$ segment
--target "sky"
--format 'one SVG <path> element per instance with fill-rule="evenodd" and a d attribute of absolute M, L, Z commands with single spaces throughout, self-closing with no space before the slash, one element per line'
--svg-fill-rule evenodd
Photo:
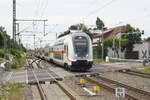
<path fill-rule="evenodd" d="M 16 0 L 17 4 L 17 19 L 47 19 L 46 26 L 46 33 L 48 33 L 44 38 L 43 35 L 43 22 L 18 22 L 20 25 L 20 31 L 24 32 L 22 34 L 28 35 L 31 34 L 36 34 L 36 42 L 37 46 L 41 46 L 39 40 L 44 40 L 41 44 L 42 46 L 55 40 L 56 38 L 56 33 L 60 34 L 67 29 L 70 25 L 74 24 L 83 23 L 90 27 L 95 25 L 96 17 L 100 17 L 104 22 L 107 27 L 110 28 L 117 26 L 128 24 L 131 24 L 132 26 L 140 28 L 141 30 L 145 30 L 145 34 L 141 37 L 149 37 L 150 35 L 150 0 Z M 6 28 L 8 34 L 12 35 L 12 1 L 14 0 L 0 0 L 0 26 L 2 26 Z M 22 43 L 29 48 L 33 48 L 33 36 L 22 36 Z"/>

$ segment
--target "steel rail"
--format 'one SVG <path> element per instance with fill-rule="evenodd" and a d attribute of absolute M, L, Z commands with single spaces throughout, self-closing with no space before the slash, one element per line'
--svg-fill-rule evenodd
<path fill-rule="evenodd" d="M 42 100 L 48 100 L 46 94 L 45 94 L 43 89 L 39 82 L 39 81 L 34 71 L 31 69 L 32 72 L 34 76 L 37 83 L 38 84 L 36 84 L 40 95 Z M 31 68 L 33 68 L 32 64 L 31 66 L 30 64 Z M 27 59 L 27 61 L 28 61 L 28 60 Z M 29 62 L 28 63 L 29 65 Z"/>
<path fill-rule="evenodd" d="M 58 82 L 56 82 L 57 86 L 71 99 L 69 100 L 78 100 L 70 93 Z"/>
<path fill-rule="evenodd" d="M 105 81 L 112 82 L 110 83 L 116 84 L 123 87 L 136 92 L 142 94 L 150 96 L 150 92 L 145 91 L 131 86 L 121 83 L 120 82 L 109 79 L 103 76 L 99 76 L 96 78 L 99 78 Z"/>
<path fill-rule="evenodd" d="M 129 70 L 125 70 L 127 71 L 119 71 L 119 72 L 132 75 L 139 76 L 141 77 L 150 79 L 150 74 L 143 73 L 141 72 Z"/>
<path fill-rule="evenodd" d="M 39 82 L 39 81 L 33 70 L 32 71 L 36 79 L 37 83 L 37 87 L 38 89 L 42 100 L 48 100 L 46 94 L 45 94 L 43 89 Z"/>
<path fill-rule="evenodd" d="M 65 96 L 69 96 L 67 97 L 71 99 L 69 100 L 77 100 L 76 97 L 75 97 L 68 91 L 66 90 L 68 89 L 66 89 L 56 80 L 54 76 L 51 75 L 51 73 L 44 69 L 48 74 L 55 82 L 58 87 L 67 95 Z M 42 100 L 46 100 L 48 99 L 43 96 L 47 96 L 41 92 L 42 97 L 46 99 L 42 99 Z M 43 88 L 39 86 L 38 85 L 39 89 L 38 87 L 39 90 L 44 92 Z M 34 60 L 32 64 L 37 62 L 35 61 Z M 41 68 L 40 65 L 37 67 Z M 32 65 L 32 67 L 33 67 L 33 66 Z M 52 72 L 53 72 L 53 71 L 52 70 Z"/>
<path fill-rule="evenodd" d="M 92 83 L 96 84 L 101 87 L 102 87 L 107 90 L 111 92 L 115 93 L 115 89 L 110 86 L 107 85 L 99 82 L 95 80 L 88 77 L 85 77 L 86 80 Z M 126 93 L 125 94 L 126 98 L 128 98 L 130 100 L 140 100 Z"/>
<path fill-rule="evenodd" d="M 74 96 L 61 85 L 54 77 L 55 76 L 52 76 L 46 69 L 46 71 L 49 75 L 51 77 L 55 80 L 57 86 L 71 99 L 69 100 L 77 100 Z"/>
<path fill-rule="evenodd" d="M 34 76 L 37 82 L 37 87 L 38 89 L 42 100 L 48 100 L 46 95 L 45 94 L 43 89 L 39 82 L 39 81 L 36 75 L 35 76 L 35 72 L 32 70 Z"/>

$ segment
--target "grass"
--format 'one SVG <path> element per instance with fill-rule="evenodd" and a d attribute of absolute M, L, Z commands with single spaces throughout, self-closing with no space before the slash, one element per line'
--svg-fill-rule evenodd
<path fill-rule="evenodd" d="M 150 65 L 146 65 L 148 66 L 144 66 L 132 68 L 132 70 L 133 70 L 145 73 L 150 74 Z"/>
<path fill-rule="evenodd" d="M 105 61 L 102 59 L 93 59 L 94 63 L 101 63 Z"/>
<path fill-rule="evenodd" d="M 95 62 L 93 63 L 99 63 L 104 64 L 108 63 L 106 64 L 111 63 L 116 63 L 114 62 L 106 62 L 105 60 L 97 58 L 96 58 L 92 60 Z"/>
<path fill-rule="evenodd" d="M 22 84 L 18 83 L 7 83 L 0 85 L 2 86 L 0 92 L 0 100 L 22 100 L 22 96 L 21 89 L 23 86 Z"/>

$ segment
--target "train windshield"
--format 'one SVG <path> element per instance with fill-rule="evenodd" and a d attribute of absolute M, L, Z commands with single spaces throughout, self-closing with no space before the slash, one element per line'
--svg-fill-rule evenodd
<path fill-rule="evenodd" d="M 86 37 L 80 36 L 78 36 L 74 38 L 74 43 L 75 53 L 76 53 L 78 57 L 85 57 L 88 53 L 88 41 Z"/>

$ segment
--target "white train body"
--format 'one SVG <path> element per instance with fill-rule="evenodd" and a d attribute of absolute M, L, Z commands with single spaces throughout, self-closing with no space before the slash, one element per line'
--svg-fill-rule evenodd
<path fill-rule="evenodd" d="M 87 70 L 91 68 L 93 63 L 93 58 L 92 43 L 90 37 L 86 34 L 82 32 L 78 32 L 80 33 L 73 33 L 69 35 L 63 37 L 57 40 L 50 46 L 45 48 L 44 51 L 44 59 L 51 61 L 62 66 L 64 66 L 69 69 L 74 70 Z"/>

